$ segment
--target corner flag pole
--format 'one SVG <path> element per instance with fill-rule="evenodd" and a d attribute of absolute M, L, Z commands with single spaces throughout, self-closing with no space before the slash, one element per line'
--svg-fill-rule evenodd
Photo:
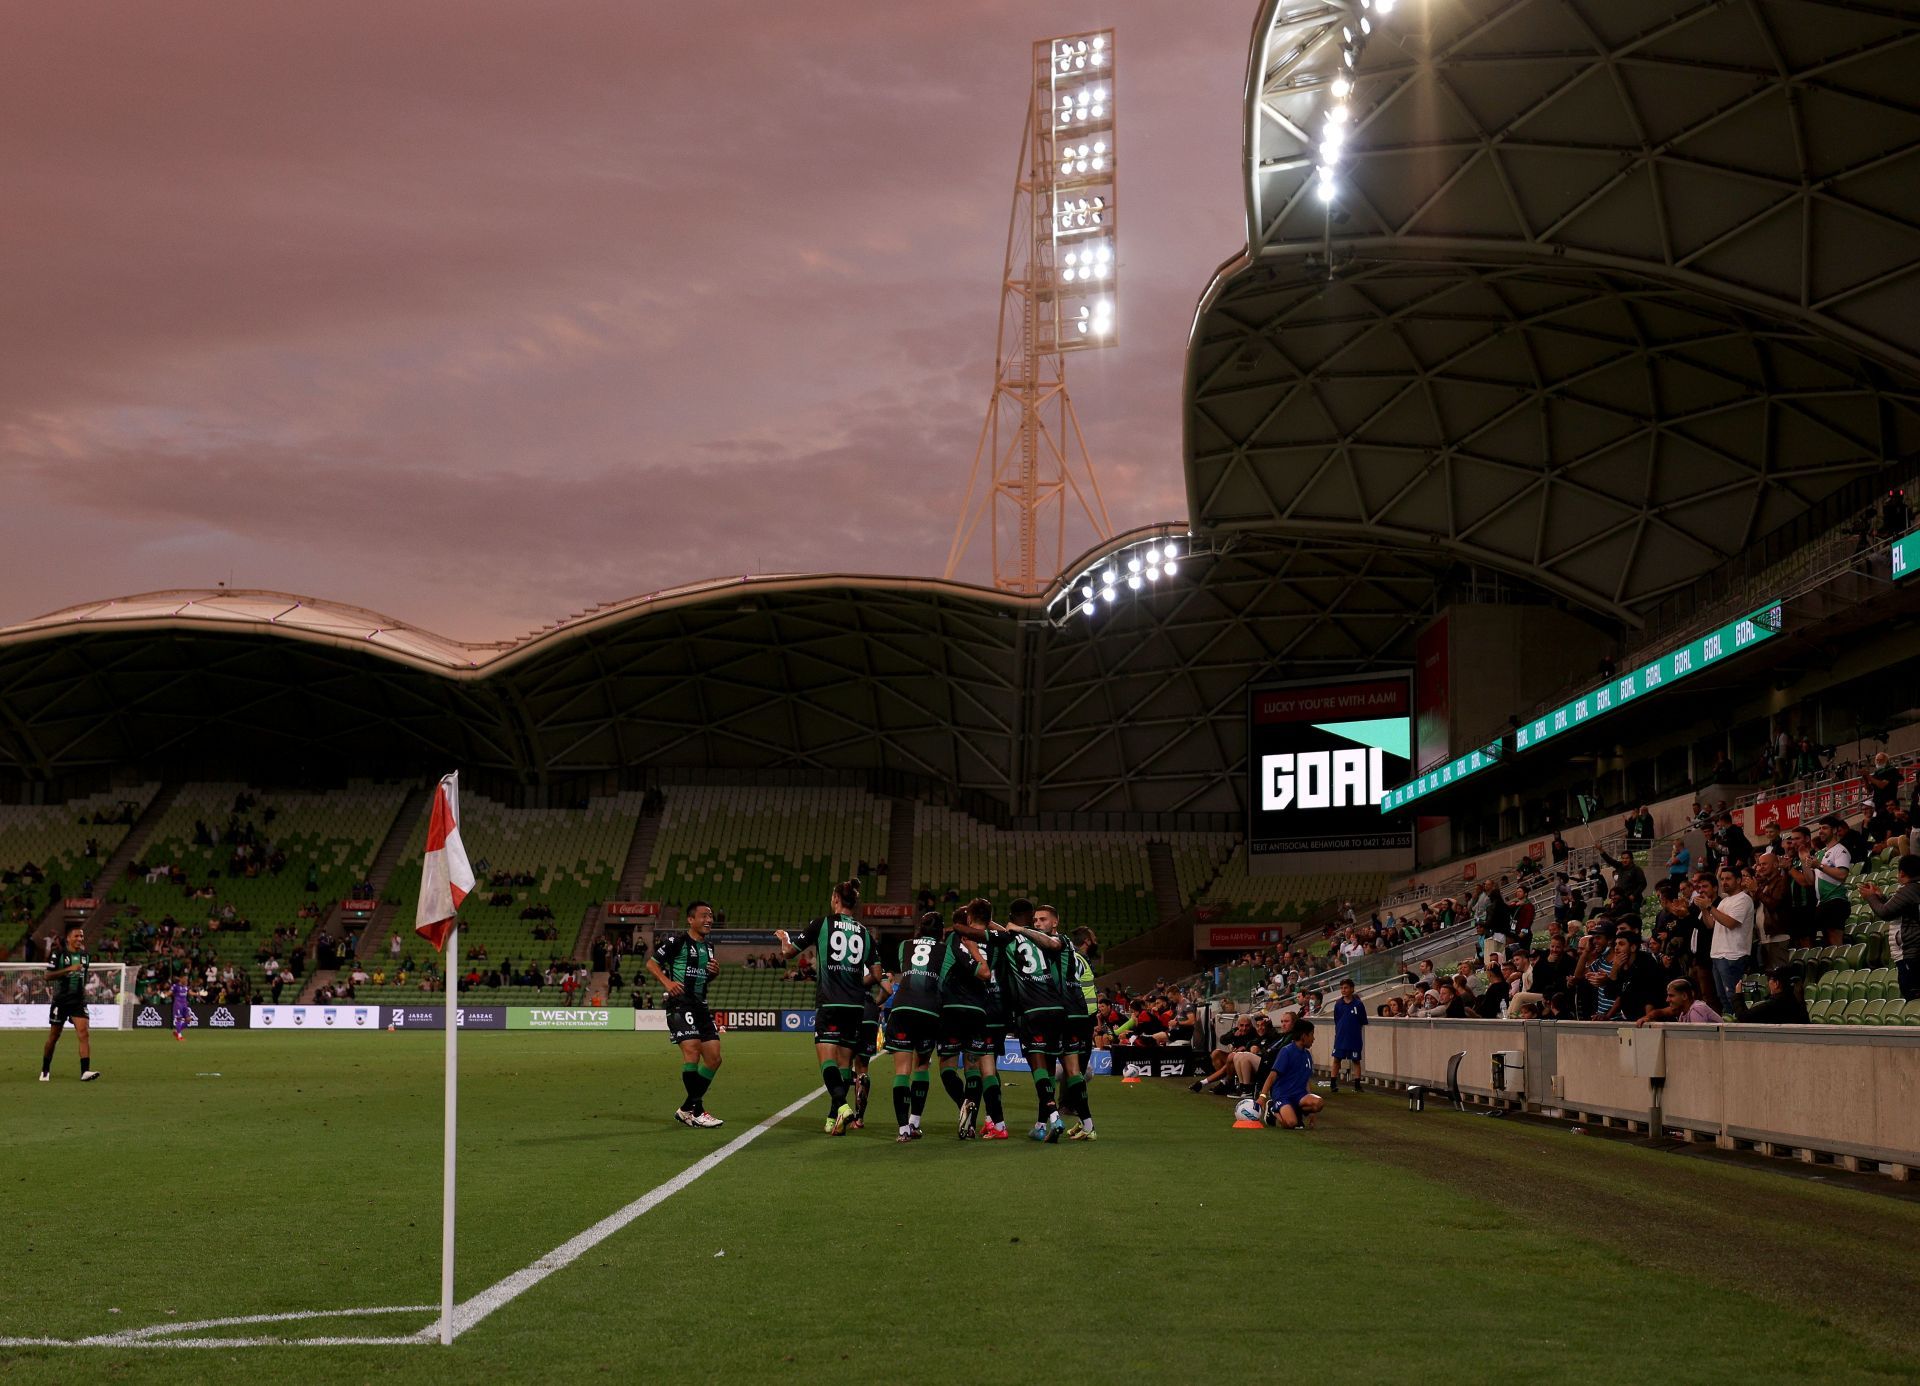
<path fill-rule="evenodd" d="M 453 1339 L 456 1202 L 457 1055 L 458 1013 L 457 987 L 458 930 L 456 917 L 448 935 L 446 983 L 444 1106 L 443 1201 L 440 1343 L 450 1347 Z"/>
<path fill-rule="evenodd" d="M 443 954 L 446 967 L 443 1184 L 440 1344 L 450 1346 L 453 1340 L 456 1185 L 458 978 L 458 908 L 476 883 L 459 831 L 458 771 L 443 776 L 436 786 L 427 831 L 415 929 Z"/>

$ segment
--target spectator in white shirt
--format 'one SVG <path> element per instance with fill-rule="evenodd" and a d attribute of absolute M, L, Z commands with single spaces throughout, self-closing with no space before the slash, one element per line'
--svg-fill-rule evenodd
<path fill-rule="evenodd" d="M 1846 830 L 1845 823 L 1838 816 L 1829 815 L 1815 824 L 1814 839 L 1821 849 L 1814 873 L 1817 927 L 1826 933 L 1828 946 L 1839 946 L 1844 940 L 1844 930 L 1851 911 L 1846 884 L 1854 860 L 1843 840 Z"/>
<path fill-rule="evenodd" d="M 1755 909 L 1751 896 L 1741 889 L 1739 877 L 1730 868 L 1719 872 L 1719 896 L 1703 885 L 1693 898 L 1702 918 L 1714 927 L 1710 949 L 1711 969 L 1716 993 L 1723 1011 L 1731 1008 L 1741 981 L 1748 969 L 1753 950 Z"/>

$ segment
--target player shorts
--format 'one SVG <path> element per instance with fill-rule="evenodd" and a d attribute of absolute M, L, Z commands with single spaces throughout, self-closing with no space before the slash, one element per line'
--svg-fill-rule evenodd
<path fill-rule="evenodd" d="M 983 1034 L 976 1047 L 969 1047 L 969 1054 L 991 1055 L 997 1057 L 1004 1053 L 1009 1032 L 1009 1025 L 1001 1018 L 989 1016 L 985 1022 Z"/>
<path fill-rule="evenodd" d="M 50 1026 L 63 1027 L 68 1020 L 88 1020 L 89 1013 L 84 998 L 59 998 L 50 1003 L 48 1020 Z"/>
<path fill-rule="evenodd" d="M 815 1040 L 817 1044 L 837 1046 L 855 1050 L 860 1044 L 865 1023 L 864 1005 L 834 1004 L 816 1007 Z"/>
<path fill-rule="evenodd" d="M 1346 1049 L 1335 1047 L 1332 1052 L 1332 1057 L 1336 1063 L 1343 1060 L 1349 1060 L 1359 1063 L 1363 1057 L 1362 1051 L 1358 1048 Z"/>
<path fill-rule="evenodd" d="M 1089 1060 L 1093 1049 L 1094 1015 L 1067 1015 L 1061 1024 L 1063 1053 L 1078 1055 L 1084 1061 Z"/>
<path fill-rule="evenodd" d="M 988 1046 L 985 1012 L 974 1006 L 943 1006 L 939 1017 L 938 1032 L 938 1052 L 945 1057 L 954 1057 L 963 1054 L 975 1055 L 996 1052 Z"/>
<path fill-rule="evenodd" d="M 876 1018 L 863 1019 L 859 1043 L 855 1046 L 854 1057 L 871 1060 L 879 1051 L 881 1022 Z"/>
<path fill-rule="evenodd" d="M 1035 1055 L 1054 1057 L 1063 1053 L 1063 1014 L 1056 1010 L 1030 1013 L 1023 1016 L 1017 1032 L 1022 1050 L 1031 1058 Z"/>
<path fill-rule="evenodd" d="M 890 1014 L 886 1032 L 885 1049 L 890 1053 L 911 1052 L 923 1055 L 934 1049 L 942 1040 L 942 1018 L 923 1011 L 895 1009 Z"/>
<path fill-rule="evenodd" d="M 717 1041 L 720 1037 L 714 1018 L 703 1000 L 685 995 L 667 998 L 666 1017 L 669 1038 L 675 1045 L 689 1041 Z"/>

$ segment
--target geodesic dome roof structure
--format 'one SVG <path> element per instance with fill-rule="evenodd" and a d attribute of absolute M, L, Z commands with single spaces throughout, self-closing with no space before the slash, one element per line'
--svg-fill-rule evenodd
<path fill-rule="evenodd" d="M 1920 448 L 1920 112 L 1909 93 L 1920 33 L 1911 12 L 1845 0 L 1332 0 L 1315 6 L 1267 0 L 1256 22 L 1248 79 L 1245 153 L 1248 247 L 1217 275 L 1196 318 L 1188 370 L 1187 462 L 1191 513 L 1197 527 L 1433 545 L 1496 566 L 1621 621 L 1824 499 L 1870 488 Z"/>

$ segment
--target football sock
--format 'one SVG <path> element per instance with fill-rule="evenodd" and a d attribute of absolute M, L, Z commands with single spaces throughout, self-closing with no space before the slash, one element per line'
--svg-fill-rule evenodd
<path fill-rule="evenodd" d="M 908 1123 L 910 1100 L 909 1087 L 910 1077 L 905 1074 L 895 1074 L 892 1093 L 894 1109 L 896 1113 L 897 1125 L 905 1127 Z"/>
<path fill-rule="evenodd" d="M 923 1113 L 930 1088 L 927 1075 L 923 1072 L 914 1075 L 911 1085 L 911 1112 L 916 1119 Z"/>
<path fill-rule="evenodd" d="M 823 1085 L 829 1098 L 829 1116 L 836 1114 L 839 1107 L 843 1103 L 845 1090 L 841 1078 L 841 1071 L 837 1063 L 830 1061 L 823 1061 L 820 1066 Z"/>
<path fill-rule="evenodd" d="M 683 1063 L 681 1072 L 687 1098 L 681 1105 L 681 1110 L 692 1112 L 697 1109 L 698 1093 L 697 1065 L 692 1063 Z"/>
<path fill-rule="evenodd" d="M 42 1073 L 46 1073 L 50 1072 L 52 1060 L 52 1055 L 50 1051 L 43 1055 Z"/>
<path fill-rule="evenodd" d="M 965 1075 L 964 1092 L 967 1099 L 979 1103 L 982 1098 L 983 1087 L 981 1074 L 976 1070 L 969 1069 Z"/>
<path fill-rule="evenodd" d="M 957 1069 L 944 1067 L 941 1071 L 941 1082 L 947 1094 L 958 1108 L 968 1096 L 978 1092 L 973 1079 L 963 1080 Z"/>
<path fill-rule="evenodd" d="M 839 1076 L 839 1084 L 841 1095 L 839 1100 L 842 1105 L 850 1102 L 854 1084 L 854 1074 L 852 1068 L 847 1066 L 840 1066 L 838 1070 Z"/>
<path fill-rule="evenodd" d="M 871 1085 L 869 1075 L 862 1075 L 855 1080 L 853 1091 L 853 1098 L 856 1119 L 864 1120 Z"/>
<path fill-rule="evenodd" d="M 1045 1122 L 1058 1110 L 1054 1099 L 1054 1087 L 1050 1077 L 1037 1069 L 1033 1076 L 1036 1093 L 1038 1113 L 1037 1121 Z"/>
<path fill-rule="evenodd" d="M 1062 1104 L 1066 1110 L 1085 1120 L 1090 1118 L 1086 1100 L 1087 1089 L 1085 1076 L 1081 1075 L 1069 1075 L 1065 1081 Z"/>
<path fill-rule="evenodd" d="M 996 1124 L 1004 1124 L 1004 1113 L 1000 1081 L 997 1073 L 983 1077 L 982 1084 L 983 1097 L 989 1119 Z"/>
<path fill-rule="evenodd" d="M 86 1057 L 82 1057 L 79 1062 L 80 1066 L 80 1072 L 84 1074 L 90 1070 L 90 1058 Z"/>
<path fill-rule="evenodd" d="M 696 1066 L 695 1078 L 697 1085 L 692 1094 L 695 1111 L 704 1110 L 704 1098 L 715 1076 L 715 1070 L 702 1063 Z"/>

